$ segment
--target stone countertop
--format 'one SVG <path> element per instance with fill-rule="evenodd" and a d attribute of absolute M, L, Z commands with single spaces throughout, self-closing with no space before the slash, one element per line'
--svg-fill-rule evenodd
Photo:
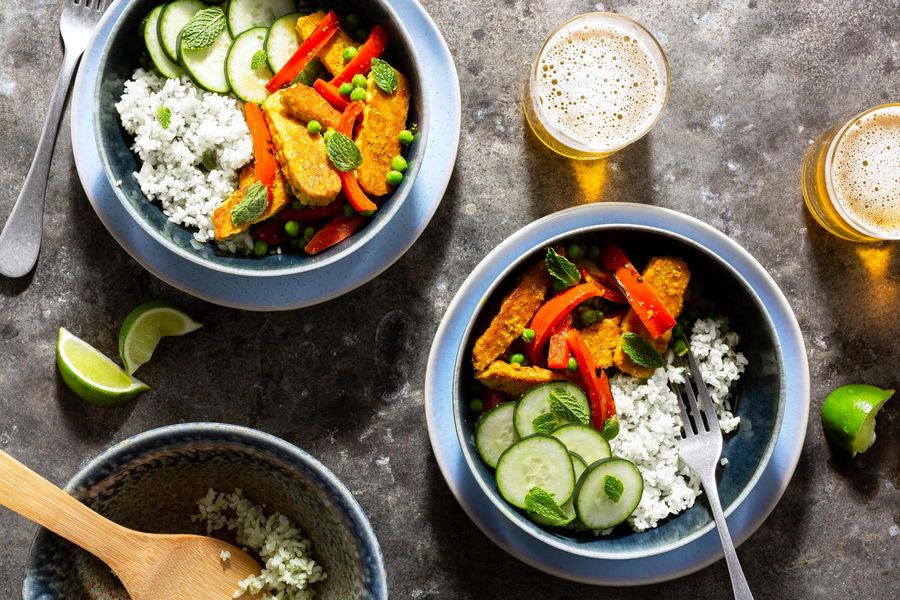
<path fill-rule="evenodd" d="M 60 484 L 104 447 L 149 428 L 183 421 L 212 420 L 252 426 L 282 437 L 316 455 L 347 483 L 369 514 L 384 549 L 394 599 L 505 598 L 585 599 L 601 597 L 666 599 L 731 597 L 724 562 L 678 581 L 643 588 L 607 591 L 554 579 L 515 561 L 489 541 L 460 510 L 436 468 L 424 424 L 422 391 L 428 347 L 447 305 L 467 274 L 500 241 L 534 219 L 576 203 L 620 199 L 674 208 L 712 224 L 746 247 L 768 269 L 790 299 L 806 338 L 812 377 L 812 413 L 804 451 L 791 485 L 769 519 L 738 551 L 757 598 L 851 597 L 860 600 L 896 597 L 900 564 L 900 427 L 896 401 L 881 412 L 875 448 L 851 462 L 831 456 L 819 425 L 817 411 L 828 390 L 851 381 L 898 387 L 900 264 L 896 244 L 856 246 L 825 234 L 805 213 L 799 186 L 800 164 L 813 136 L 866 108 L 898 97 L 900 58 L 900 0 L 813 1 L 647 2 L 425 0 L 456 58 L 463 96 L 463 132 L 456 172 L 435 220 L 407 255 L 374 282 L 327 305 L 281 314 L 252 314 L 216 307 L 185 295 L 155 279 L 120 249 L 95 216 L 78 184 L 66 125 L 58 144 L 47 195 L 44 248 L 33 276 L 0 284 L 0 447 Z M 572 15 L 600 8 L 636 17 L 658 37 L 671 63 L 672 93 L 663 117 L 650 136 L 599 164 L 575 164 L 540 147 L 524 125 L 520 104 L 523 77 L 542 40 L 555 25 Z M 28 168 L 61 55 L 56 44 L 59 0 L 22 0 L 0 8 L 0 220 L 9 213 Z M 141 375 L 157 389 L 126 409 L 104 410 L 88 406 L 68 391 L 53 367 L 56 330 L 62 325 L 114 356 L 118 326 L 132 307 L 153 297 L 175 300 L 208 325 L 197 334 L 166 343 Z M 33 526 L 0 510 L 0 598 L 18 599 Z M 244 368 L 210 369 L 223 362 Z"/>

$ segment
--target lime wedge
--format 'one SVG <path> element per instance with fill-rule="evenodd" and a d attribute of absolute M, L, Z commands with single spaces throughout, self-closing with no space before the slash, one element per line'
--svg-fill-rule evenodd
<path fill-rule="evenodd" d="M 141 366 L 149 361 L 161 338 L 171 336 L 179 336 L 198 330 L 202 325 L 174 306 L 161 301 L 152 301 L 135 308 L 126 318 L 119 332 L 119 353 L 128 374 L 133 374 Z"/>
<path fill-rule="evenodd" d="M 826 398 L 821 410 L 822 425 L 827 437 L 836 446 L 855 455 L 868 449 L 875 442 L 875 417 L 885 402 L 894 394 L 894 390 L 885 390 L 869 385 L 846 385 L 835 390 Z"/>
<path fill-rule="evenodd" d="M 70 389 L 82 398 L 97 405 L 110 407 L 125 404 L 150 388 L 142 382 L 130 376 L 115 363 L 97 350 L 62 327 L 59 331 L 57 347 L 57 363 L 61 376 Z"/>

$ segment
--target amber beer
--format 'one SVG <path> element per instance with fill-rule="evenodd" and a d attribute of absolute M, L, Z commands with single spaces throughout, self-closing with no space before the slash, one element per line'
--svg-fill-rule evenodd
<path fill-rule="evenodd" d="M 642 137 L 654 126 L 667 100 L 669 87 L 668 66 L 663 51 L 652 34 L 635 21 L 617 14 L 597 12 L 584 14 L 565 22 L 548 38 L 535 61 L 526 86 L 524 109 L 527 120 L 536 136 L 551 149 L 570 158 L 593 159 L 609 155 Z"/>
<path fill-rule="evenodd" d="M 853 241 L 900 240 L 900 102 L 875 107 L 857 116 L 844 125 L 827 130 L 813 144 L 804 161 L 802 176 L 802 187 L 806 204 L 813 217 L 827 230 L 837 236 Z"/>

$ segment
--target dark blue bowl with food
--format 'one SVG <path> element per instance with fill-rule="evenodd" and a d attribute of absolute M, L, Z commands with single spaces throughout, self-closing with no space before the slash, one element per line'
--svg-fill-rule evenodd
<path fill-rule="evenodd" d="M 350 3 L 339 0 L 322 8 L 287 0 L 233 0 L 215 7 L 196 0 L 131 0 L 116 20 L 94 81 L 98 150 L 107 176 L 134 222 L 168 250 L 210 269 L 245 276 L 279 276 L 303 273 L 344 259 L 377 235 L 407 199 L 427 143 L 429 114 L 421 86 L 423 78 L 408 32 L 385 0 Z"/>

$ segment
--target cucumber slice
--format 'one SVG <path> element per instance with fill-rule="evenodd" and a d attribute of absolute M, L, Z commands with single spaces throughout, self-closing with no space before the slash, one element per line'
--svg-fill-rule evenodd
<path fill-rule="evenodd" d="M 576 424 L 567 424 L 554 431 L 551 435 L 561 441 L 569 451 L 577 453 L 589 466 L 599 460 L 609 458 L 611 454 L 610 445 L 601 433 L 590 427 Z"/>
<path fill-rule="evenodd" d="M 577 385 L 566 382 L 554 382 L 533 388 L 524 394 L 518 404 L 515 416 L 515 423 L 516 429 L 521 437 L 526 437 L 537 432 L 533 424 L 534 419 L 543 414 L 551 412 L 549 398 L 552 391 L 561 390 L 568 392 L 578 400 L 590 415 L 590 410 L 588 400 L 585 394 Z"/>
<path fill-rule="evenodd" d="M 558 504 L 565 504 L 574 494 L 575 481 L 572 461 L 564 445 L 553 437 L 538 434 L 524 439 L 513 445 L 500 457 L 496 471 L 497 486 L 502 496 L 512 505 L 522 509 L 526 509 L 525 498 L 531 489 L 538 487 L 551 494 Z"/>
<path fill-rule="evenodd" d="M 505 402 L 494 408 L 482 416 L 475 429 L 475 444 L 478 454 L 489 467 L 495 468 L 502 454 L 520 439 L 513 424 L 513 418 L 516 402 Z"/>
<path fill-rule="evenodd" d="M 296 24 L 302 13 L 291 13 L 280 18 L 270 27 L 265 44 L 268 64 L 273 73 L 277 73 L 299 49 L 302 41 L 296 29 Z"/>
<path fill-rule="evenodd" d="M 195 83 L 200 87 L 208 91 L 226 94 L 231 91 L 226 74 L 225 64 L 232 43 L 232 39 L 227 30 L 222 32 L 218 39 L 210 47 L 199 49 L 188 49 L 184 47 L 183 40 L 180 46 L 180 53 L 182 65 Z"/>
<path fill-rule="evenodd" d="M 173 79 L 181 76 L 184 72 L 182 68 L 177 64 L 173 63 L 166 55 L 160 43 L 158 32 L 158 21 L 165 6 L 158 6 L 149 13 L 142 23 L 142 29 L 141 34 L 144 40 L 145 46 L 151 61 L 158 72 L 167 78 Z"/>
<path fill-rule="evenodd" d="M 566 520 L 562 521 L 552 521 L 532 512 L 528 512 L 527 515 L 532 521 L 540 525 L 547 526 L 565 526 L 573 522 L 577 517 L 574 505 L 574 495 L 573 498 L 564 503 L 561 507 L 567 516 Z M 577 483 L 587 467 L 584 461 L 576 453 L 570 452 L 570 456 L 572 460 L 575 479 Z"/>
<path fill-rule="evenodd" d="M 617 457 L 596 462 L 587 469 L 576 485 L 574 505 L 578 517 L 584 526 L 593 530 L 602 530 L 611 528 L 625 521 L 633 512 L 640 502 L 643 492 L 643 478 L 637 467 L 629 461 Z M 606 490 L 607 477 L 612 477 L 622 484 L 621 496 L 616 499 L 610 497 Z"/>
<path fill-rule="evenodd" d="M 256 69 L 252 69 L 252 61 L 257 52 L 263 51 L 268 29 L 261 27 L 250 29 L 241 34 L 233 41 L 226 60 L 225 71 L 228 84 L 235 95 L 243 101 L 261 103 L 270 95 L 265 84 L 272 79 L 273 73 L 265 62 Z"/>
<path fill-rule="evenodd" d="M 168 58 L 175 63 L 179 62 L 179 36 L 186 25 L 195 14 L 208 6 L 199 0 L 176 0 L 163 6 L 158 25 L 158 35 L 163 50 Z"/>
<path fill-rule="evenodd" d="M 225 10 L 229 32 L 235 37 L 248 30 L 255 27 L 270 27 L 279 17 L 295 12 L 297 8 L 294 0 L 230 0 Z"/>

